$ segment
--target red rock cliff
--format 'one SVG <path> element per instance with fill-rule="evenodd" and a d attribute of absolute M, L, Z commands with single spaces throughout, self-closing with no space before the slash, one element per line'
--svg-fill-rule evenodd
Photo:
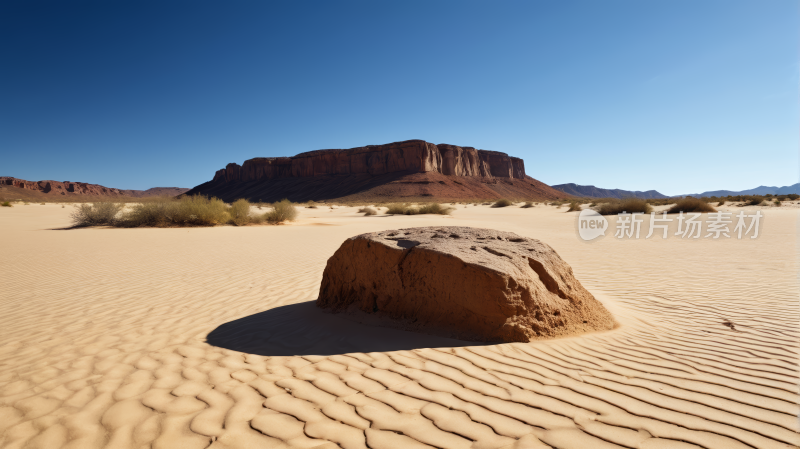
<path fill-rule="evenodd" d="M 420 173 L 431 172 L 454 176 L 525 179 L 524 163 L 522 159 L 511 157 L 504 153 L 445 144 L 436 145 L 420 140 L 410 140 L 382 145 L 375 145 L 343 150 L 321 150 L 302 153 L 292 157 L 264 158 L 256 158 L 245 161 L 242 166 L 232 163 L 216 172 L 213 181 L 221 183 L 267 179 L 332 175 L 369 174 L 380 175 L 396 172 Z"/>

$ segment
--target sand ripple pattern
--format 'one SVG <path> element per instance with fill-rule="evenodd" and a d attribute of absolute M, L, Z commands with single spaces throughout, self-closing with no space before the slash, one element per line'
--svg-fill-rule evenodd
<path fill-rule="evenodd" d="M 615 241 L 608 239 L 589 245 L 576 240 L 570 216 L 553 212 L 470 210 L 451 217 L 405 217 L 368 221 L 346 209 L 314 212 L 338 226 L 297 226 L 250 228 L 46 231 L 42 223 L 62 223 L 66 212 L 43 207 L 38 217 L 5 214 L 0 220 L 6 235 L 0 292 L 0 447 L 6 448 L 562 448 L 784 448 L 800 446 L 798 430 L 798 296 L 794 212 L 768 214 L 763 237 L 751 242 Z M 340 355 L 278 357 L 239 352 L 209 345 L 205 336 L 221 324 L 276 307 L 315 299 L 325 261 L 345 238 L 362 232 L 439 223 L 492 227 L 539 238 L 551 244 L 573 267 L 585 286 L 610 301 L 623 326 L 616 331 L 561 340 L 487 346 L 442 347 L 383 352 L 350 352 L 345 344 Z M 302 327 L 285 341 L 303 353 Z"/>

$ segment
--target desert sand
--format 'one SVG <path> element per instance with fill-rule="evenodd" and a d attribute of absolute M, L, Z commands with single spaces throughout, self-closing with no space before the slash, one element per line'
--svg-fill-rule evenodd
<path fill-rule="evenodd" d="M 552 207 L 491 209 L 487 206 L 459 206 L 452 216 L 360 216 L 353 207 L 302 209 L 298 222 L 282 226 L 151 229 L 57 229 L 69 226 L 69 205 L 0 207 L 0 248 L 0 448 L 18 448 L 450 448 L 783 448 L 800 446 L 798 430 L 798 325 L 797 208 L 765 208 L 759 239 L 614 239 L 613 224 L 607 237 L 588 243 L 577 238 L 574 213 Z M 495 345 L 478 344 L 357 323 L 313 307 L 326 261 L 346 238 L 367 232 L 432 225 L 471 226 L 504 230 L 544 241 L 573 267 L 576 278 L 614 314 L 620 328 L 563 339 Z"/>

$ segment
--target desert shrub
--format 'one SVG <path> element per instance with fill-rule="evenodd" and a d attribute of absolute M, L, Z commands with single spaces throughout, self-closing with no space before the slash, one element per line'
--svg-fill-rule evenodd
<path fill-rule="evenodd" d="M 687 197 L 676 202 L 676 204 L 666 211 L 670 214 L 682 212 L 716 212 L 716 210 L 708 203 L 699 198 Z"/>
<path fill-rule="evenodd" d="M 13 207 L 11 203 L 9 201 L 5 201 L 1 203 L 0 202 L 0 207 Z"/>
<path fill-rule="evenodd" d="M 749 205 L 761 205 L 761 204 L 763 200 L 760 198 L 752 198 L 746 203 Z"/>
<path fill-rule="evenodd" d="M 173 209 L 172 221 L 177 224 L 211 226 L 228 222 L 230 218 L 226 205 L 221 199 L 199 196 L 188 196 L 180 198 L 177 202 L 169 203 L 178 206 Z"/>
<path fill-rule="evenodd" d="M 361 209 L 360 208 L 359 212 L 364 214 L 364 216 L 368 216 L 377 215 L 377 210 L 371 207 L 366 207 Z"/>
<path fill-rule="evenodd" d="M 653 209 L 645 200 L 637 198 L 628 198 L 626 199 L 613 201 L 601 204 L 598 209 L 598 212 L 602 215 L 615 215 L 623 212 L 632 213 L 650 213 Z"/>
<path fill-rule="evenodd" d="M 308 201 L 306 208 L 309 208 L 316 209 L 317 207 L 316 203 L 313 201 Z"/>
<path fill-rule="evenodd" d="M 396 215 L 409 214 L 407 213 L 411 207 L 408 203 L 391 203 L 387 205 L 388 211 L 387 209 L 386 214 L 392 215 Z"/>
<path fill-rule="evenodd" d="M 497 201 L 490 207 L 496 208 L 507 207 L 512 205 L 513 204 L 510 200 L 506 199 L 501 199 Z"/>
<path fill-rule="evenodd" d="M 287 199 L 277 202 L 272 205 L 273 210 L 265 214 L 264 218 L 268 223 L 275 224 L 279 224 L 288 221 L 294 221 L 297 217 L 298 212 L 294 205 Z"/>
<path fill-rule="evenodd" d="M 120 226 L 131 227 L 199 226 L 211 226 L 228 222 L 231 217 L 228 211 L 228 207 L 221 199 L 199 196 L 184 196 L 179 199 L 162 199 L 136 204 L 117 221 Z"/>
<path fill-rule="evenodd" d="M 567 212 L 580 211 L 581 211 L 581 208 L 579 203 L 577 202 L 571 202 L 570 205 L 569 210 L 568 208 Z"/>
<path fill-rule="evenodd" d="M 231 218 L 231 223 L 237 226 L 242 226 L 247 224 L 251 222 L 250 207 L 250 203 L 245 199 L 239 199 L 232 204 L 229 209 L 228 212 Z"/>
<path fill-rule="evenodd" d="M 437 203 L 430 203 L 424 204 L 418 207 L 404 203 L 393 203 L 387 205 L 388 209 L 386 214 L 393 215 L 406 215 L 429 214 L 449 215 L 454 210 L 451 208 L 445 207 Z"/>
<path fill-rule="evenodd" d="M 529 208 L 533 207 L 533 203 L 531 202 L 526 202 L 520 207 L 523 208 Z"/>
<path fill-rule="evenodd" d="M 796 194 L 788 194 L 787 197 L 791 200 L 793 201 L 798 199 L 799 197 L 800 199 L 800 195 Z"/>
<path fill-rule="evenodd" d="M 443 206 L 438 203 L 430 203 L 420 206 L 417 210 L 417 214 L 431 214 L 448 215 L 452 213 L 453 209 L 448 207 Z"/>
<path fill-rule="evenodd" d="M 780 200 L 776 200 L 774 203 L 774 205 L 778 207 L 782 206 L 782 202 Z"/>
<path fill-rule="evenodd" d="M 158 202 L 147 202 L 133 205 L 131 209 L 119 220 L 119 225 L 126 227 L 163 227 L 175 224 L 172 219 L 174 209 L 176 208 L 173 201 L 160 201 Z"/>
<path fill-rule="evenodd" d="M 81 204 L 76 207 L 76 210 L 71 213 L 71 218 L 75 227 L 105 225 L 113 225 L 117 223 L 117 216 L 124 206 L 122 203 L 103 202 L 88 204 Z"/>
<path fill-rule="evenodd" d="M 720 200 L 717 205 L 717 207 L 723 206 L 724 205 L 726 201 L 724 200 Z"/>

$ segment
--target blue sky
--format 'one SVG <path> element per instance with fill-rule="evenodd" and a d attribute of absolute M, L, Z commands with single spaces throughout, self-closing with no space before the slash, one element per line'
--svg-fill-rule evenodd
<path fill-rule="evenodd" d="M 80 181 L 127 189 L 167 186 L 191 187 L 208 180 L 225 164 L 261 156 L 288 156 L 315 149 L 343 148 L 416 139 L 501 151 L 524 158 L 528 174 L 550 185 L 568 182 L 634 190 L 655 189 L 668 194 L 798 183 L 800 68 L 798 61 L 799 4 L 796 0 L 742 1 L 681 0 L 625 1 L 302 1 L 141 1 L 53 2 L 5 0 L 0 7 L 0 176 Z"/>

